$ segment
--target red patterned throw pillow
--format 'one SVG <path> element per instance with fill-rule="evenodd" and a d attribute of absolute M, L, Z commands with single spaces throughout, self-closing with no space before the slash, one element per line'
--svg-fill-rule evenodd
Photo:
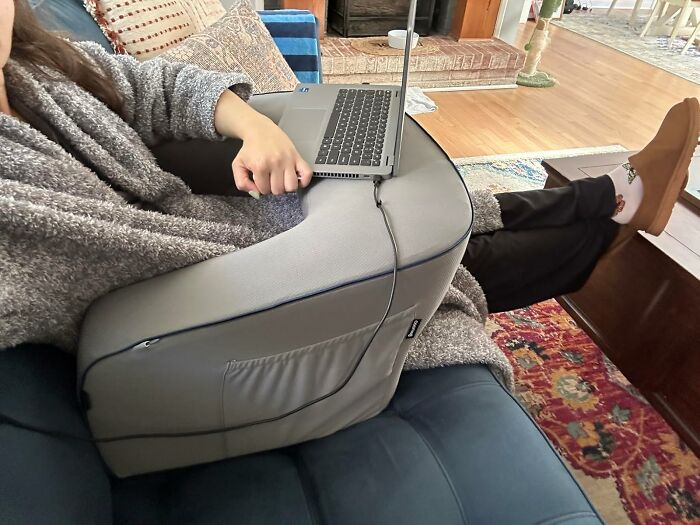
<path fill-rule="evenodd" d="M 226 12 L 219 0 L 85 0 L 86 7 L 111 43 L 117 53 L 129 54 L 140 60 L 151 58 L 180 43 L 193 34 L 212 24 Z"/>
<path fill-rule="evenodd" d="M 227 14 L 213 25 L 189 38 L 161 55 L 163 59 L 196 65 L 202 68 L 214 71 L 246 73 L 253 81 L 255 93 L 266 93 L 292 90 L 297 86 L 298 80 L 279 50 L 269 32 L 258 15 L 250 6 L 247 1 L 240 1 L 231 7 Z"/>
<path fill-rule="evenodd" d="M 201 32 L 218 21 L 226 14 L 226 10 L 220 0 L 179 0 L 186 9 L 190 17 L 195 24 L 197 32 Z"/>

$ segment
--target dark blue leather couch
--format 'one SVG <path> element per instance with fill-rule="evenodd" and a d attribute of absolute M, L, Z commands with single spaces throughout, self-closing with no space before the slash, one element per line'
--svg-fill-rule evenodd
<path fill-rule="evenodd" d="M 85 441 L 55 437 L 17 428 L 0 421 L 0 524 L 208 524 L 273 525 L 312 524 L 336 525 L 569 524 L 600 524 L 601 520 L 546 438 L 520 405 L 485 366 L 464 366 L 405 373 L 391 404 L 381 415 L 326 438 L 283 449 L 184 469 L 119 480 L 110 476 L 89 438 L 89 432 L 78 409 L 75 391 L 75 359 L 53 348 L 37 345 L 0 350 L 0 413 L 36 426 L 85 437 Z M 46 0 L 37 7 L 54 28 L 67 29 L 84 38 L 101 39 L 96 27 L 76 0 Z"/>
<path fill-rule="evenodd" d="M 0 424 L 0 524 L 158 524 L 323 525 L 598 524 L 602 522 L 540 430 L 486 367 L 459 366 L 404 374 L 392 403 L 381 415 L 328 437 L 287 448 L 185 469 L 118 480 L 110 477 L 91 442 L 53 437 Z M 0 352 L 0 412 L 33 425 L 89 437 L 75 400 L 75 359 L 53 348 L 31 344 Z"/>

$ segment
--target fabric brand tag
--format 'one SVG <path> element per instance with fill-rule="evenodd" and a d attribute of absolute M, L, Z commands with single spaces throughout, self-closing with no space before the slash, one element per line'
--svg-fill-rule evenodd
<path fill-rule="evenodd" d="M 411 324 L 408 332 L 406 336 L 406 339 L 410 339 L 414 338 L 417 332 L 418 327 L 419 327 L 422 321 L 422 319 L 414 319 Z"/>

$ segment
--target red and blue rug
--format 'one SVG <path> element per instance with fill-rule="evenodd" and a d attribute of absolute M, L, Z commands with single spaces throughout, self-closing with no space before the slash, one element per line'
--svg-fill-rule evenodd
<path fill-rule="evenodd" d="M 645 400 L 556 301 L 551 300 L 528 308 L 491 316 L 493 337 L 514 367 L 518 396 L 568 463 L 607 523 L 663 524 L 680 523 L 700 524 L 700 461 L 663 419 Z"/>

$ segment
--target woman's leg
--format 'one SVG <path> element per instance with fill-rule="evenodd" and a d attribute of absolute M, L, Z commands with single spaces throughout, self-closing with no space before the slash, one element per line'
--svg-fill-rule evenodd
<path fill-rule="evenodd" d="M 619 225 L 607 217 L 577 221 L 564 226 L 514 231 L 503 230 L 474 236 L 470 239 L 462 263 L 480 284 L 485 294 L 490 312 L 500 312 L 528 306 L 540 301 L 575 291 L 584 285 L 599 260 L 617 235 Z"/>
<path fill-rule="evenodd" d="M 575 181 L 561 188 L 497 194 L 504 229 L 489 233 L 471 236 L 462 262 L 482 286 L 491 312 L 503 311 L 526 306 L 539 301 L 577 290 L 585 283 L 599 259 L 615 238 L 619 225 L 609 219 L 616 211 L 616 196 L 612 180 L 606 176 Z"/>
<path fill-rule="evenodd" d="M 618 246 L 632 236 L 626 235 L 616 238 L 621 224 L 627 225 L 627 231 L 643 230 L 654 235 L 659 235 L 670 218 L 674 205 L 688 178 L 688 168 L 700 134 L 700 104 L 697 99 L 686 99 L 669 110 L 655 138 L 640 152 L 630 157 L 628 162 L 616 168 L 607 176 L 576 181 L 563 188 L 511 193 L 497 195 L 504 229 L 487 234 L 475 235 L 470 239 L 462 262 L 480 283 L 485 293 L 490 311 L 508 310 L 574 291 L 585 283 L 599 259 L 613 242 Z"/>
<path fill-rule="evenodd" d="M 616 195 L 614 186 L 610 177 L 602 176 L 574 181 L 565 186 L 556 188 L 496 194 L 495 196 L 501 207 L 501 216 L 505 230 L 520 230 L 545 228 L 569 225 L 581 220 L 604 218 L 610 218 L 616 210 Z"/>

